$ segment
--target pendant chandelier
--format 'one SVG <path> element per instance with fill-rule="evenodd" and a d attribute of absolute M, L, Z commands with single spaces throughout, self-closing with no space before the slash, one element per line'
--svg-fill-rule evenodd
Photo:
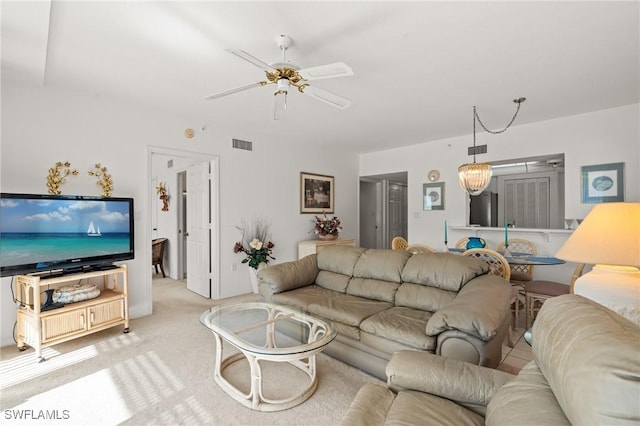
<path fill-rule="evenodd" d="M 513 100 L 517 105 L 516 112 L 511 120 L 504 129 L 496 131 L 491 131 L 483 124 L 478 115 L 476 106 L 473 107 L 473 163 L 468 163 L 461 165 L 458 169 L 459 181 L 460 187 L 471 195 L 478 195 L 487 188 L 490 183 L 492 175 L 492 168 L 490 164 L 486 163 L 476 163 L 476 120 L 486 132 L 493 134 L 497 134 L 505 132 L 513 123 L 519 111 L 521 103 L 527 99 L 523 97 Z"/>

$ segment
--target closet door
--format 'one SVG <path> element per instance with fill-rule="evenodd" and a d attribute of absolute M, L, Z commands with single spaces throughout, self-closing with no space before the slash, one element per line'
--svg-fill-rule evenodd
<path fill-rule="evenodd" d="M 550 181 L 548 177 L 540 178 L 514 179 L 505 179 L 504 183 L 505 219 L 508 224 L 521 228 L 549 228 L 550 218 Z"/>

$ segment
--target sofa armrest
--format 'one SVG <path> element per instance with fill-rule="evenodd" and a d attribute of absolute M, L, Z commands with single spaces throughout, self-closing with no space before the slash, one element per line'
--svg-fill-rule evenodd
<path fill-rule="evenodd" d="M 319 271 L 317 264 L 317 255 L 313 254 L 297 260 L 269 266 L 263 269 L 259 270 L 257 274 L 260 294 L 264 297 L 268 298 L 275 294 L 306 286 L 314 283 Z"/>
<path fill-rule="evenodd" d="M 511 285 L 501 277 L 490 275 L 482 275 L 468 282 L 458 293 L 454 300 L 436 311 L 429 320 L 426 327 L 426 333 L 431 336 L 435 336 L 447 330 L 458 330 L 473 335 L 484 341 L 488 341 L 494 338 L 498 332 L 502 323 L 509 320 L 510 311 Z"/>
<path fill-rule="evenodd" d="M 505 372 L 476 365 L 424 352 L 414 351 L 398 351 L 393 355 L 386 368 L 389 387 L 396 392 L 404 389 L 420 391 L 448 399 L 472 409 L 477 412 L 483 413 L 486 406 L 496 391 L 515 376 Z"/>

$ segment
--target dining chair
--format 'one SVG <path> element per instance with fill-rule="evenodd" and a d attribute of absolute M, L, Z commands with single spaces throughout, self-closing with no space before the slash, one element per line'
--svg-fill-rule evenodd
<path fill-rule="evenodd" d="M 503 277 L 507 281 L 509 281 L 511 272 L 509 263 L 501 254 L 493 250 L 485 248 L 477 248 L 475 249 L 468 249 L 462 253 L 463 256 L 474 257 L 479 259 L 489 264 L 490 269 L 489 274 L 496 275 Z M 509 328 L 507 336 L 508 345 L 511 347 L 515 347 L 515 342 L 513 336 L 513 329 L 515 328 L 512 319 L 512 323 Z M 519 297 L 519 293 L 512 285 L 511 303 L 512 307 Z M 516 307 L 519 304 L 515 303 Z"/>
<path fill-rule="evenodd" d="M 404 250 L 408 247 L 408 242 L 405 238 L 398 236 L 399 237 L 395 237 L 392 239 L 391 248 L 394 250 Z"/>
<path fill-rule="evenodd" d="M 474 257 L 479 259 L 489 264 L 490 270 L 490 274 L 495 275 L 502 276 L 505 280 L 509 281 L 511 272 L 509 264 L 505 258 L 499 252 L 486 248 L 478 248 L 474 249 L 468 249 L 462 253 L 463 256 Z"/>
<path fill-rule="evenodd" d="M 163 278 L 165 277 L 165 273 L 163 265 L 164 252 L 167 240 L 166 238 L 159 238 L 152 240 L 152 265 L 155 269 L 155 273 L 158 274 L 158 266 L 162 274 Z"/>
<path fill-rule="evenodd" d="M 525 291 L 525 315 L 526 329 L 530 329 L 540 309 L 547 299 L 561 295 L 573 293 L 575 282 L 582 274 L 584 270 L 585 264 L 578 264 L 574 270 L 569 285 L 557 282 L 540 280 L 534 280 L 526 283 L 524 287 Z"/>
<path fill-rule="evenodd" d="M 455 244 L 455 248 L 462 249 L 466 249 L 469 238 L 467 237 L 466 237 L 459 239 Z"/>
<path fill-rule="evenodd" d="M 514 328 L 517 328 L 519 321 L 519 312 L 521 307 L 524 308 L 526 304 L 524 287 L 525 283 L 530 282 L 533 278 L 533 265 L 520 265 L 510 264 L 511 274 L 510 282 L 518 292 L 518 296 L 514 301 L 512 307 L 514 314 Z M 528 240 L 524 239 L 510 239 L 508 242 L 508 251 L 512 253 L 523 253 L 533 255 L 537 254 L 537 250 L 535 244 Z M 500 252 L 504 252 L 507 247 L 503 241 L 496 249 Z"/>
<path fill-rule="evenodd" d="M 435 252 L 437 251 L 433 248 L 427 245 L 419 244 L 411 244 L 407 246 L 405 250 L 410 252 L 413 254 L 426 253 L 430 253 Z"/>
<path fill-rule="evenodd" d="M 511 275 L 510 282 L 514 284 L 524 285 L 524 283 L 532 280 L 533 276 L 533 265 L 511 265 Z M 524 239 L 510 239 L 508 242 L 508 251 L 511 253 L 521 253 L 533 255 L 537 254 L 537 252 L 535 244 L 528 240 Z M 497 247 L 497 252 L 504 252 L 507 247 L 503 241 Z"/>

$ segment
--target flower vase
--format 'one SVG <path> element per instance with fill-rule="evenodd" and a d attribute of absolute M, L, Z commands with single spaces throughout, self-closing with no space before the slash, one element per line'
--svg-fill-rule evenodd
<path fill-rule="evenodd" d="M 259 292 L 257 273 L 260 270 L 266 267 L 268 265 L 265 263 L 261 263 L 258 265 L 258 269 L 253 268 L 249 266 L 249 273 L 251 284 L 252 291 L 254 294 L 258 294 Z"/>
<path fill-rule="evenodd" d="M 329 241 L 334 240 L 338 238 L 338 235 L 330 234 L 323 235 L 321 234 L 317 236 L 320 237 L 318 238 L 325 241 Z"/>
<path fill-rule="evenodd" d="M 480 248 L 484 248 L 486 245 L 486 241 L 483 239 L 479 237 L 469 237 L 469 239 L 466 246 L 467 249 Z"/>

